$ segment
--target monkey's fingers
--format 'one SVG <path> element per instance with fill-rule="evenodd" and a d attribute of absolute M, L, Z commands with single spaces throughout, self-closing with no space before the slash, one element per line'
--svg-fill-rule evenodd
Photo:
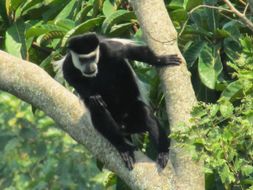
<path fill-rule="evenodd" d="M 170 65 L 180 65 L 182 63 L 182 59 L 180 57 L 179 58 L 177 54 L 173 54 L 171 55 L 164 55 L 159 57 L 157 65 L 158 67 L 162 67 Z"/>
<path fill-rule="evenodd" d="M 168 153 L 166 152 L 162 152 L 160 153 L 159 153 L 157 157 L 157 162 L 156 160 L 157 163 L 162 169 L 165 168 L 166 165 L 168 161 L 169 156 L 168 158 Z"/>
<path fill-rule="evenodd" d="M 103 99 L 102 99 L 101 95 L 96 95 L 92 96 L 89 98 L 90 102 L 91 105 L 94 106 L 102 107 L 106 108 L 107 106 Z"/>
<path fill-rule="evenodd" d="M 101 96 L 99 96 L 101 97 L 97 99 L 99 105 L 105 108 L 107 107 L 107 105 L 104 100 L 103 100 Z"/>
<path fill-rule="evenodd" d="M 121 152 L 120 154 L 126 166 L 130 171 L 131 169 L 132 171 L 133 167 L 135 160 L 134 156 L 132 151 L 127 151 L 125 152 Z"/>

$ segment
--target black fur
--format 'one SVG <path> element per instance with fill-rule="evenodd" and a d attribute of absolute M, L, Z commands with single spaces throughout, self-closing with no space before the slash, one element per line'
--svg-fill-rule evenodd
<path fill-rule="evenodd" d="M 132 43 L 123 43 L 118 40 L 110 39 L 99 36 L 94 33 L 80 35 L 72 38 L 69 42 L 68 49 L 79 54 L 85 54 L 93 52 L 99 44 L 99 60 L 97 64 L 97 74 L 91 77 L 83 76 L 81 72 L 73 64 L 71 53 L 68 52 L 63 64 L 63 74 L 68 83 L 74 87 L 89 109 L 93 124 L 98 131 L 102 134 L 116 147 L 129 170 L 133 168 L 134 158 L 134 147 L 129 143 L 130 135 L 136 133 L 140 133 L 148 131 L 152 140 L 156 144 L 158 151 L 157 163 L 163 168 L 165 167 L 168 159 L 169 145 L 169 141 L 165 132 L 160 126 L 150 109 L 140 98 L 140 94 L 134 74 L 132 70 L 124 59 L 126 59 L 142 61 L 154 66 L 175 65 L 180 64 L 180 60 L 176 55 L 160 56 L 156 56 L 147 46 L 139 45 Z"/>

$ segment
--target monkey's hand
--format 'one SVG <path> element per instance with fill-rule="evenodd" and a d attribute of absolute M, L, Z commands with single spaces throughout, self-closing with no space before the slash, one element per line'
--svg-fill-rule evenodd
<path fill-rule="evenodd" d="M 160 67 L 164 66 L 173 65 L 179 65 L 183 62 L 182 61 L 180 57 L 179 58 L 177 54 L 171 54 L 173 55 L 168 55 L 158 56 L 157 61 L 157 62 L 156 66 L 160 66 Z"/>
<path fill-rule="evenodd" d="M 119 153 L 126 166 L 129 170 L 132 170 L 133 168 L 133 164 L 135 163 L 134 152 L 134 147 L 133 147 L 129 145 L 129 146 L 122 148 L 118 148 Z"/>
<path fill-rule="evenodd" d="M 89 106 L 93 108 L 102 108 L 106 109 L 107 107 L 106 103 L 104 101 L 101 96 L 102 95 L 92 95 L 94 96 L 90 96 L 89 99 Z"/>
<path fill-rule="evenodd" d="M 169 156 L 168 158 L 169 153 L 167 152 L 160 152 L 157 157 L 156 163 L 157 161 L 157 163 L 162 169 L 165 168 L 166 165 L 168 161 Z"/>

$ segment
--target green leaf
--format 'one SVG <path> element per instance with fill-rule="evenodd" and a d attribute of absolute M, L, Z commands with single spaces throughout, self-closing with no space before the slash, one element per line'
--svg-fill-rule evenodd
<path fill-rule="evenodd" d="M 12 11 L 16 11 L 16 9 L 25 1 L 21 0 L 11 0 L 10 3 L 10 10 Z"/>
<path fill-rule="evenodd" d="M 125 24 L 114 25 L 111 30 L 109 34 L 110 37 L 122 36 L 125 32 L 128 32 L 132 25 L 132 23 L 123 23 Z"/>
<path fill-rule="evenodd" d="M 243 165 L 241 168 L 242 174 L 245 176 L 250 176 L 248 175 L 253 174 L 253 166 L 251 165 Z"/>
<path fill-rule="evenodd" d="M 48 9 L 46 9 L 42 16 L 43 16 L 43 19 L 47 21 L 47 20 L 54 19 L 57 14 L 58 14 L 60 10 L 64 9 L 64 8 L 68 3 L 68 1 L 57 0 L 53 0 L 53 2 L 52 0 L 48 6 Z"/>
<path fill-rule="evenodd" d="M 223 39 L 231 37 L 231 34 L 227 31 L 223 29 L 216 29 L 214 32 L 214 37 L 217 39 Z"/>
<path fill-rule="evenodd" d="M 196 7 L 199 5 L 203 4 L 203 0 L 190 0 L 186 1 L 186 3 L 185 8 L 187 12 Z"/>
<path fill-rule="evenodd" d="M 20 144 L 20 140 L 17 138 L 11 138 L 13 139 L 9 140 L 4 149 L 6 153 L 7 152 L 13 152 L 13 150 L 17 148 Z"/>
<path fill-rule="evenodd" d="M 40 142 L 37 144 L 34 154 L 35 152 L 36 156 L 41 157 L 45 156 L 47 153 L 47 148 L 44 142 Z"/>
<path fill-rule="evenodd" d="M 22 7 L 22 14 L 26 14 L 29 10 L 38 8 L 42 6 L 43 4 L 44 6 L 43 0 L 33 0 L 31 1 L 27 1 Z"/>
<path fill-rule="evenodd" d="M 7 52 L 17 57 L 25 59 L 26 58 L 27 48 L 26 50 L 25 33 L 25 25 L 23 21 L 21 20 L 18 21 L 12 24 L 12 26 L 7 29 L 5 36 L 5 47 Z"/>
<path fill-rule="evenodd" d="M 84 33 L 89 31 L 93 31 L 91 30 L 94 29 L 94 28 L 102 23 L 104 19 L 104 17 L 100 17 L 92 19 L 91 19 L 77 26 L 71 30 L 63 37 L 62 44 L 61 44 L 63 48 L 65 46 L 68 40 L 71 36 Z"/>
<path fill-rule="evenodd" d="M 213 32 L 218 28 L 219 19 L 219 15 L 217 10 L 215 9 L 205 9 L 205 15 L 204 19 L 207 20 L 208 29 L 207 27 L 206 30 Z M 214 0 L 210 0 L 210 2 L 208 2 L 209 5 L 214 6 L 215 4 Z"/>
<path fill-rule="evenodd" d="M 116 7 L 113 3 L 113 2 L 110 1 L 112 0 L 105 0 L 103 4 L 103 14 L 107 17 L 108 17 L 113 13 L 116 11 Z"/>
<path fill-rule="evenodd" d="M 104 0 L 93 0 L 93 15 L 91 16 L 96 17 L 98 15 L 102 8 L 103 4 L 102 5 L 103 1 Z"/>
<path fill-rule="evenodd" d="M 115 184 L 116 180 L 115 182 L 115 174 L 109 171 L 103 171 L 105 172 L 101 172 L 99 173 L 90 180 L 93 181 L 97 183 L 101 183 L 108 187 L 111 185 Z"/>
<path fill-rule="evenodd" d="M 87 14 L 92 10 L 93 6 L 89 4 L 87 5 L 83 8 L 82 9 L 77 15 L 76 18 L 76 23 L 82 23 L 84 20 L 86 16 L 87 18 Z"/>
<path fill-rule="evenodd" d="M 54 72 L 52 63 L 53 59 L 53 55 L 50 55 L 42 61 L 40 65 L 40 67 L 42 67 L 50 76 L 54 76 L 55 74 L 55 72 Z"/>
<path fill-rule="evenodd" d="M 232 115 L 233 113 L 234 108 L 232 103 L 226 99 L 223 99 L 219 102 L 221 103 L 220 106 L 220 111 L 223 117 L 227 118 L 228 117 Z"/>
<path fill-rule="evenodd" d="M 226 97 L 224 98 L 232 99 L 232 100 L 237 97 L 238 97 L 238 95 L 242 93 L 243 87 L 240 81 L 238 80 L 236 81 L 235 81 L 229 84 L 224 90 L 221 95 L 221 97 Z"/>
<path fill-rule="evenodd" d="M 246 190 L 253 190 L 253 182 L 253 178 L 249 178 L 249 179 L 242 180 L 241 183 L 243 184 L 247 184 L 252 185 L 249 189 Z"/>
<path fill-rule="evenodd" d="M 231 21 L 224 23 L 223 28 L 225 30 L 229 32 L 231 37 L 233 37 L 231 38 L 237 42 L 239 42 L 239 40 L 238 36 L 242 35 L 241 34 L 240 31 L 239 27 L 240 29 L 240 24 L 235 20 L 231 20 Z"/>
<path fill-rule="evenodd" d="M 181 8 L 182 9 L 177 9 L 175 10 L 170 12 L 170 15 L 173 21 L 176 21 L 180 23 L 185 22 L 185 20 L 186 20 L 188 16 L 187 15 L 187 11 L 186 13 L 185 9 Z"/>
<path fill-rule="evenodd" d="M 51 32 L 66 32 L 68 31 L 66 27 L 64 29 L 62 26 L 54 24 L 45 24 L 41 25 L 41 24 L 37 26 L 34 26 L 28 29 L 26 33 L 26 38 L 35 37 Z"/>
<path fill-rule="evenodd" d="M 229 39 L 231 40 L 225 39 L 224 42 L 224 50 L 226 54 L 230 60 L 235 60 L 239 58 L 239 57 L 238 53 L 235 52 L 239 52 L 241 51 L 241 47 L 240 47 L 241 45 L 237 42 L 233 40 Z"/>
<path fill-rule="evenodd" d="M 119 10 L 115 12 L 105 19 L 102 25 L 102 32 L 105 34 L 109 32 L 111 27 L 115 24 L 119 24 L 118 23 L 129 21 L 128 22 L 132 19 L 136 18 L 134 12 L 130 12 L 125 10 Z"/>
<path fill-rule="evenodd" d="M 28 127 L 24 127 L 20 130 L 20 134 L 19 135 L 25 139 L 35 139 L 37 135 L 37 134 L 36 130 L 33 129 Z"/>
<path fill-rule="evenodd" d="M 58 15 L 57 15 L 56 19 L 62 19 L 69 18 L 73 17 L 74 11 L 77 6 L 77 3 L 79 2 L 75 1 L 70 1 Z"/>
<path fill-rule="evenodd" d="M 220 176 L 223 183 L 230 183 L 235 181 L 235 177 L 231 171 L 230 171 L 228 166 L 227 165 L 223 165 L 225 166 L 221 169 L 219 173 L 220 173 Z"/>
<path fill-rule="evenodd" d="M 211 106 L 210 111 L 210 116 L 213 117 L 216 115 L 219 110 L 219 106 L 216 104 L 215 104 Z"/>
<path fill-rule="evenodd" d="M 57 19 L 55 22 L 55 24 L 63 29 L 63 28 L 67 30 L 65 31 L 68 31 L 75 27 L 75 22 L 73 20 L 67 19 Z"/>
<path fill-rule="evenodd" d="M 0 151 L 4 151 L 3 150 L 5 146 L 8 142 L 10 140 L 15 137 L 14 134 L 10 133 L 2 133 L 4 134 L 0 134 Z"/>
<path fill-rule="evenodd" d="M 170 8 L 172 9 L 185 8 L 183 7 L 184 3 L 184 0 L 172 0 L 169 5 Z"/>
<path fill-rule="evenodd" d="M 184 56 L 188 65 L 191 67 L 193 66 L 193 65 L 200 55 L 200 53 L 202 49 L 205 45 L 205 42 L 203 41 L 196 41 L 195 43 L 194 41 L 184 53 Z"/>
<path fill-rule="evenodd" d="M 215 89 L 216 82 L 219 75 L 222 71 L 223 66 L 222 65 L 220 58 L 215 49 L 216 48 L 207 47 L 209 46 L 205 45 L 200 54 L 199 60 L 198 63 L 198 70 L 200 78 L 204 85 L 211 89 Z"/>

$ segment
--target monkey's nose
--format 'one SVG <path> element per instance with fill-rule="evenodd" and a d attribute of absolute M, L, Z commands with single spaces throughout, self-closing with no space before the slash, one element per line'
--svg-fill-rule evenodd
<path fill-rule="evenodd" d="M 90 72 L 95 72 L 97 69 L 97 65 L 95 64 L 91 64 L 89 68 Z"/>

